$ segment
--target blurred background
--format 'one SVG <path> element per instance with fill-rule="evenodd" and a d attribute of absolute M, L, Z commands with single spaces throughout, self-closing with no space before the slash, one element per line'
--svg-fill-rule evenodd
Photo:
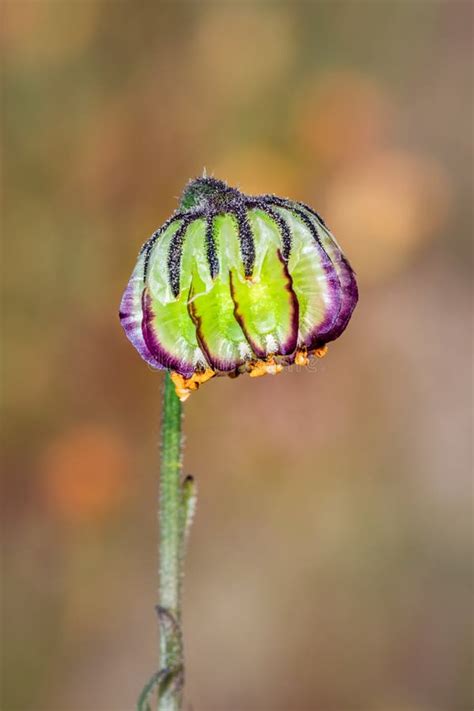
<path fill-rule="evenodd" d="M 323 214 L 358 273 L 361 298 L 349 328 L 316 369 L 257 379 L 220 380 L 209 383 L 185 404 L 185 470 L 198 477 L 199 503 L 187 561 L 184 623 L 187 664 L 186 710 L 198 711 L 462 711 L 471 709 L 471 414 L 470 263 L 472 228 L 472 4 L 458 1 L 236 2 L 128 2 L 124 0 L 3 0 L 3 76 L 5 354 L 2 603 L 3 711 L 128 711 L 157 663 L 157 538 L 158 434 L 162 377 L 142 363 L 118 326 L 118 305 L 141 243 L 169 216 L 186 181 L 206 170 L 249 193 L 270 192 L 306 201 Z"/>

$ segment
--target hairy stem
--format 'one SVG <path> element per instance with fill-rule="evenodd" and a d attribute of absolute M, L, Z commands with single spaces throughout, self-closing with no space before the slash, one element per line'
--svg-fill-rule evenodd
<path fill-rule="evenodd" d="M 176 394 L 169 373 L 166 373 L 164 391 L 161 431 L 161 463 L 160 486 L 159 523 L 160 538 L 159 551 L 159 568 L 160 584 L 158 613 L 160 622 L 160 656 L 163 681 L 167 680 L 167 684 L 161 683 L 159 689 L 158 707 L 159 711 L 179 711 L 181 707 L 183 676 L 183 649 L 181 631 L 181 572 L 183 552 L 183 501 L 181 481 L 182 436 L 181 432 L 182 414 L 182 405 Z"/>
<path fill-rule="evenodd" d="M 183 646 L 181 628 L 181 593 L 183 574 L 185 545 L 196 504 L 196 491 L 193 478 L 189 475 L 181 482 L 182 434 L 181 436 L 182 405 L 175 392 L 173 383 L 167 371 L 165 378 L 161 431 L 161 460 L 159 514 L 159 576 L 160 580 L 159 603 L 156 608 L 160 626 L 160 669 L 150 679 L 141 692 L 137 705 L 137 711 L 181 711 L 184 679 Z"/>

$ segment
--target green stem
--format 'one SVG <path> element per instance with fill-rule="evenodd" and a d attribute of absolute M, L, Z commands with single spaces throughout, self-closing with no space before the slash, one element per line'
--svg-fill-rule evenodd
<path fill-rule="evenodd" d="M 181 511 L 182 496 L 181 491 L 181 454 L 182 438 L 181 433 L 182 405 L 175 392 L 169 373 L 166 373 L 165 380 L 161 432 L 160 509 L 159 513 L 160 539 L 160 604 L 174 615 L 179 622 L 180 608 L 179 592 L 180 586 Z"/>
<path fill-rule="evenodd" d="M 160 486 L 159 525 L 160 536 L 159 563 L 160 587 L 158 612 L 160 621 L 160 649 L 161 671 L 168 680 L 165 688 L 159 688 L 158 711 L 177 711 L 181 709 L 183 677 L 183 649 L 181 631 L 181 579 L 183 532 L 183 523 L 181 478 L 182 440 L 181 428 L 182 418 L 182 404 L 176 394 L 168 371 L 165 378 L 161 431 L 161 463 Z"/>
<path fill-rule="evenodd" d="M 189 475 L 181 482 L 182 437 L 181 433 L 182 405 L 175 393 L 175 388 L 168 372 L 165 377 L 161 431 L 161 462 L 160 485 L 159 522 L 160 541 L 159 546 L 159 571 L 160 583 L 158 613 L 160 628 L 160 670 L 154 674 L 142 690 L 137 705 L 137 711 L 181 711 L 184 679 L 184 665 L 181 626 L 181 593 L 186 541 L 196 504 L 196 491 L 193 478 Z"/>

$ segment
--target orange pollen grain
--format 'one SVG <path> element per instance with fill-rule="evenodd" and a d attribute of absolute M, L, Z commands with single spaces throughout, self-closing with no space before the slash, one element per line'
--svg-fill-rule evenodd
<path fill-rule="evenodd" d="M 266 365 L 264 361 L 258 360 L 249 364 L 249 374 L 251 378 L 260 377 L 266 374 Z"/>
<path fill-rule="evenodd" d="M 198 390 L 199 386 L 214 376 L 215 372 L 211 369 L 207 369 L 202 372 L 197 372 L 192 375 L 191 378 L 187 378 L 175 372 L 171 372 L 171 379 L 174 384 L 177 397 L 183 402 L 187 400 L 191 392 Z"/>
<path fill-rule="evenodd" d="M 266 361 L 258 360 L 254 362 L 249 364 L 249 373 L 250 377 L 260 377 L 267 374 L 275 375 L 281 372 L 284 367 L 280 364 L 276 363 L 273 357 L 270 356 Z"/>
<path fill-rule="evenodd" d="M 316 357 L 321 358 L 322 358 L 327 354 L 328 350 L 328 347 L 329 346 L 326 345 L 314 350 L 313 353 Z"/>
<path fill-rule="evenodd" d="M 298 366 L 304 366 L 308 365 L 309 359 L 306 350 L 300 349 L 296 352 L 295 359 L 294 363 Z"/>

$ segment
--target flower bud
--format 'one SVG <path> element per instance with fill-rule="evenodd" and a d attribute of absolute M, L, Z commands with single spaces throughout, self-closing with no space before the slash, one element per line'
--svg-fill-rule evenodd
<path fill-rule="evenodd" d="M 324 355 L 326 343 L 337 338 L 345 329 L 359 297 L 353 270 L 319 214 L 304 204 L 272 195 L 248 196 L 217 179 L 204 177 L 192 181 L 184 189 L 179 208 L 144 244 L 121 302 L 120 319 L 127 336 L 145 361 L 154 368 L 170 370 L 179 397 L 183 400 L 202 383 L 215 375 L 235 376 L 247 371 L 253 377 L 269 373 L 273 375 L 292 363 L 304 366 L 311 355 Z"/>

